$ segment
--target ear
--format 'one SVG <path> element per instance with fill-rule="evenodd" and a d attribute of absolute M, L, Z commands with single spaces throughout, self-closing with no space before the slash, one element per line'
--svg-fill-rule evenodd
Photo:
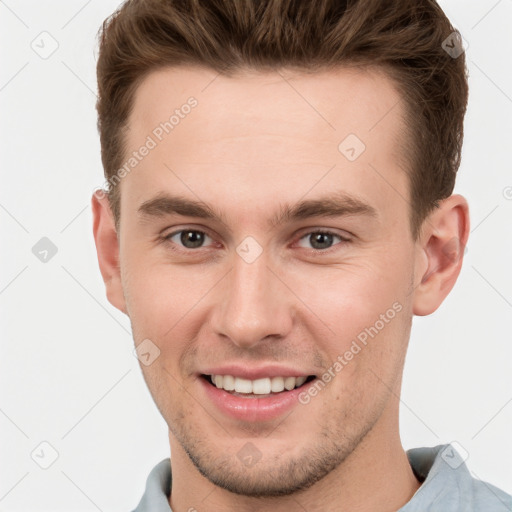
<path fill-rule="evenodd" d="M 107 194 L 103 190 L 98 190 L 93 195 L 91 199 L 93 215 L 93 231 L 96 247 L 98 260 L 100 271 L 106 287 L 106 292 L 107 298 L 111 304 L 121 311 L 127 314 L 126 305 L 122 287 L 119 260 L 119 244 L 113 215 Z"/>
<path fill-rule="evenodd" d="M 466 199 L 459 195 L 453 195 L 441 202 L 439 207 L 424 221 L 418 245 L 418 255 L 416 267 L 421 274 L 416 278 L 413 302 L 413 314 L 421 316 L 431 314 L 439 307 L 445 298 L 452 289 L 459 275 L 469 234 L 469 209 Z"/>

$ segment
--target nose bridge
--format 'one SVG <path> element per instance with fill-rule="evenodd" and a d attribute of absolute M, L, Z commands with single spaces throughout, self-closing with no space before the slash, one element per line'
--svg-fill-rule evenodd
<path fill-rule="evenodd" d="M 269 267 L 270 263 L 267 254 L 263 252 L 256 259 L 244 258 L 243 254 L 234 254 L 232 271 L 227 275 L 222 290 L 222 298 L 216 306 L 214 316 L 214 324 L 217 334 L 229 337 L 233 343 L 248 348 L 269 336 L 283 337 L 291 326 L 290 312 L 285 302 L 289 299 L 284 291 L 278 289 L 282 285 Z"/>

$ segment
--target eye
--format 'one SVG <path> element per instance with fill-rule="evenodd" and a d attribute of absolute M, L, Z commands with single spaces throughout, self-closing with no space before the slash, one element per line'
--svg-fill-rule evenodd
<path fill-rule="evenodd" d="M 180 245 L 180 244 L 187 249 L 192 249 L 201 248 L 206 240 L 207 238 L 212 242 L 212 238 L 202 231 L 190 229 L 183 229 L 185 230 L 176 231 L 164 237 L 164 241 L 169 241 L 175 244 Z"/>
<path fill-rule="evenodd" d="M 333 243 L 334 239 L 338 239 L 340 242 L 349 242 L 349 239 L 342 237 L 342 236 L 332 232 L 324 230 L 316 230 L 309 233 L 301 237 L 299 241 L 299 246 L 309 248 L 311 247 L 315 250 L 327 250 L 331 248 L 334 244 Z M 307 245 L 303 245 L 303 241 L 310 244 L 310 247 L 307 247 Z"/>
<path fill-rule="evenodd" d="M 198 249 L 202 248 L 210 244 L 213 240 L 210 236 L 203 231 L 192 229 L 182 229 L 171 233 L 163 237 L 163 241 L 171 243 L 189 250 Z M 350 240 L 340 235 L 327 230 L 323 230 L 317 229 L 302 236 L 299 240 L 299 246 L 306 248 L 311 248 L 316 251 L 327 251 L 335 245 L 345 242 L 350 242 Z M 337 238 L 338 242 L 334 243 Z"/>

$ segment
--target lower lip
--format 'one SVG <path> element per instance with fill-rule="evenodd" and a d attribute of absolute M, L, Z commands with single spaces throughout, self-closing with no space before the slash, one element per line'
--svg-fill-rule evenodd
<path fill-rule="evenodd" d="M 300 405 L 299 398 L 300 393 L 309 386 L 310 383 L 290 391 L 286 391 L 270 396 L 259 398 L 245 398 L 234 395 L 209 383 L 202 376 L 199 379 L 207 396 L 221 412 L 235 419 L 249 422 L 268 421 L 278 418 L 288 412 L 295 406 Z"/>

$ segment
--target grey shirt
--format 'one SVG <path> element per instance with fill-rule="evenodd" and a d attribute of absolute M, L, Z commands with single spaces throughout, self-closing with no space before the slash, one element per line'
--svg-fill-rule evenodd
<path fill-rule="evenodd" d="M 477 479 L 472 476 L 462 458 L 452 445 L 448 444 L 434 447 L 413 448 L 407 451 L 407 455 L 412 468 L 418 479 L 423 482 L 421 486 L 408 503 L 401 507 L 398 512 L 512 512 L 512 496 L 490 484 Z M 133 512 L 172 512 L 168 502 L 172 482 L 170 461 L 168 457 L 155 466 L 148 476 L 145 492 L 138 506 Z"/>

